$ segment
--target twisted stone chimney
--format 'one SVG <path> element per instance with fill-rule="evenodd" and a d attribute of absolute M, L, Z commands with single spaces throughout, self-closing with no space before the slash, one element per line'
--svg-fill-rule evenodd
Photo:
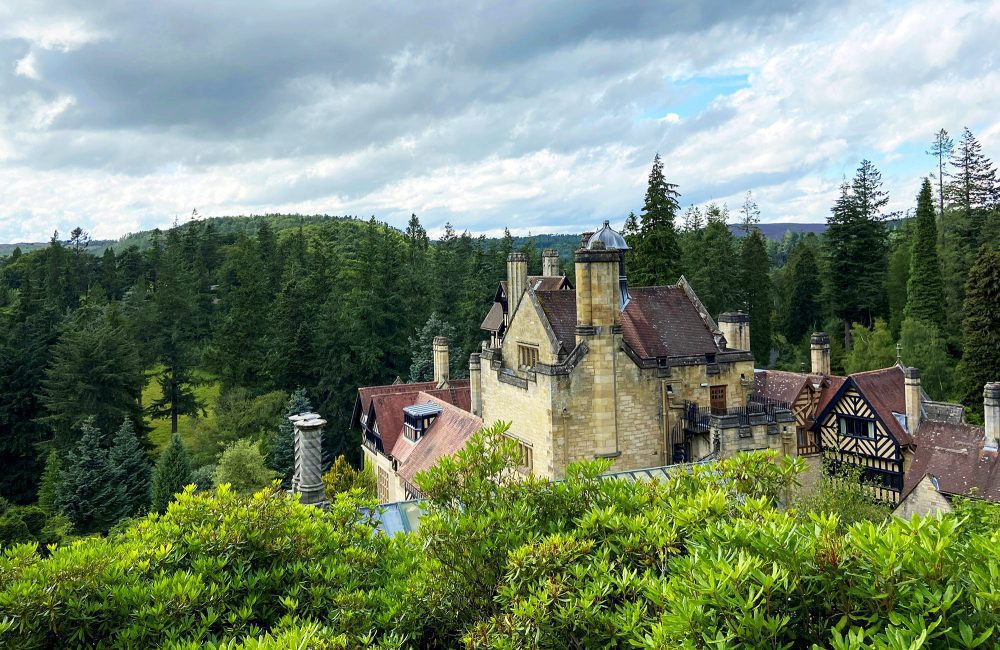
<path fill-rule="evenodd" d="M 294 470 L 292 484 L 292 492 L 300 495 L 300 503 L 321 506 L 325 501 L 322 479 L 322 436 L 326 421 L 313 412 L 288 417 L 294 428 Z"/>

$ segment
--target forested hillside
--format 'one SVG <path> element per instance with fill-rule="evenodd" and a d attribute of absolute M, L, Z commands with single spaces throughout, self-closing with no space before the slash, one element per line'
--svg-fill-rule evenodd
<path fill-rule="evenodd" d="M 570 277 L 576 236 L 486 239 L 447 228 L 443 237 L 432 242 L 415 215 L 403 232 L 372 219 L 274 216 L 196 220 L 89 254 L 86 234 L 80 229 L 33 252 L 12 251 L 0 264 L 0 497 L 15 504 L 40 503 L 35 528 L 5 516 L 21 538 L 58 539 L 66 532 L 106 532 L 122 515 L 162 508 L 174 490 L 191 481 L 206 489 L 239 472 L 239 463 L 255 462 L 260 484 L 290 473 L 290 436 L 278 432 L 292 394 L 331 421 L 325 440 L 327 457 L 357 458 L 359 442 L 348 427 L 357 387 L 423 378 L 432 336 L 449 334 L 454 377 L 465 374 L 468 356 L 483 340 L 479 327 L 512 250 L 527 252 L 530 273 L 540 273 L 540 248 L 558 247 Z M 640 215 L 630 215 L 622 229 L 628 243 L 627 272 L 631 286 L 673 283 L 684 273 L 712 315 L 739 308 L 751 314 L 751 344 L 759 367 L 806 368 L 809 334 L 820 327 L 833 334 L 833 371 L 854 371 L 889 365 L 898 357 L 924 371 L 924 387 L 933 399 L 960 399 L 973 409 L 981 408 L 981 386 L 1000 369 L 998 191 L 993 165 L 967 130 L 956 144 L 940 134 L 942 174 L 935 179 L 914 179 L 913 216 L 888 215 L 880 173 L 866 160 L 832 206 L 825 235 L 788 233 L 779 241 L 766 241 L 758 227 L 761 216 L 751 194 L 732 212 L 723 204 L 681 211 L 682 195 L 656 157 Z M 147 484 L 113 480 L 159 457 Z"/>

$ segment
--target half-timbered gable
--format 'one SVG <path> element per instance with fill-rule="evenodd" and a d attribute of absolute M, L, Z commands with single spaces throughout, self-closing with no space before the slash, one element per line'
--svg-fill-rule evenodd
<path fill-rule="evenodd" d="M 871 482 L 877 498 L 894 503 L 898 502 L 904 479 L 904 452 L 913 441 L 904 427 L 905 419 L 904 386 L 902 366 L 895 366 L 886 369 L 850 375 L 816 418 L 816 426 L 824 459 L 835 466 L 845 462 L 861 468 L 865 479 Z"/>
<path fill-rule="evenodd" d="M 757 370 L 755 374 L 755 396 L 766 401 L 787 405 L 795 417 L 797 454 L 801 456 L 816 455 L 820 453 L 820 442 L 815 427 L 816 417 L 823 405 L 829 401 L 830 394 L 836 392 L 844 381 L 843 377 L 829 377 L 817 374 L 809 374 L 775 370 Z"/>

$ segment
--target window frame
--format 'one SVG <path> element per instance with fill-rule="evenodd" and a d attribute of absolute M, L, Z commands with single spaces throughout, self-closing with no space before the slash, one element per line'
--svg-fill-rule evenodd
<path fill-rule="evenodd" d="M 857 416 L 842 414 L 837 414 L 837 428 L 839 435 L 852 438 L 866 440 L 875 440 L 877 436 L 877 428 L 874 420 Z M 857 426 L 859 423 L 864 424 L 867 430 L 866 435 L 860 435 L 851 431 L 852 426 Z"/>
<path fill-rule="evenodd" d="M 529 370 L 535 367 L 539 361 L 539 346 L 535 344 L 517 342 L 518 364 L 518 369 L 525 370 Z M 531 363 L 524 363 L 529 360 Z"/>

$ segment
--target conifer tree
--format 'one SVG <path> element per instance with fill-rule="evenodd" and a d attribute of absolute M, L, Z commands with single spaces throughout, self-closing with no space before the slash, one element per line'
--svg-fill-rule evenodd
<path fill-rule="evenodd" d="M 773 310 L 772 286 L 769 273 L 770 263 L 764 238 L 758 228 L 752 228 L 751 233 L 742 241 L 740 261 L 740 285 L 742 302 L 750 318 L 751 330 L 751 349 L 757 364 L 764 367 L 768 366 L 772 342 L 771 325 Z"/>
<path fill-rule="evenodd" d="M 916 227 L 912 248 L 905 314 L 907 318 L 922 320 L 936 327 L 942 327 L 945 322 L 943 304 L 943 284 L 940 264 L 937 251 L 937 229 L 935 221 L 931 186 L 929 180 L 925 179 L 917 198 Z"/>
<path fill-rule="evenodd" d="M 169 445 L 160 455 L 153 473 L 151 501 L 151 512 L 164 512 L 176 493 L 180 493 L 191 480 L 192 470 L 189 455 L 178 434 L 173 434 Z"/>
<path fill-rule="evenodd" d="M 822 289 L 820 274 L 817 262 L 818 250 L 814 236 L 799 242 L 793 247 L 789 257 L 786 274 L 786 289 L 785 312 L 781 321 L 783 331 L 789 341 L 796 342 L 816 329 L 821 321 L 821 311 L 819 299 Z"/>
<path fill-rule="evenodd" d="M 743 231 L 745 236 L 750 234 L 760 221 L 760 210 L 757 204 L 753 199 L 752 193 L 749 189 L 746 193 L 743 204 L 740 208 L 740 227 Z"/>
<path fill-rule="evenodd" d="M 970 270 L 967 281 L 962 335 L 963 339 L 963 356 L 956 373 L 959 379 L 962 401 L 978 413 L 983 413 L 982 393 L 985 383 L 998 380 L 997 373 L 1000 368 L 1000 272 L 1000 249 L 995 245 L 986 244 L 980 250 L 975 263 Z"/>
<path fill-rule="evenodd" d="M 300 387 L 291 393 L 287 404 L 286 417 L 282 419 L 272 449 L 270 467 L 277 471 L 282 478 L 284 486 L 289 488 L 294 468 L 294 427 L 288 419 L 288 416 L 310 412 L 312 407 L 304 389 Z"/>
<path fill-rule="evenodd" d="M 636 250 L 636 269 L 628 271 L 637 286 L 659 286 L 675 283 L 680 273 L 680 250 L 674 220 L 679 208 L 677 186 L 666 181 L 663 172 L 663 163 L 657 153 L 650 173 L 642 212 L 640 216 L 640 230 Z"/>
<path fill-rule="evenodd" d="M 954 142 L 949 136 L 948 132 L 942 128 L 935 136 L 935 140 L 927 153 L 937 158 L 939 188 L 938 189 L 939 206 L 938 217 L 940 221 L 939 236 L 939 241 L 942 246 L 944 242 L 944 225 L 945 212 L 944 208 L 945 192 L 944 186 L 945 166 L 954 148 Z"/>
<path fill-rule="evenodd" d="M 109 455 L 109 461 L 116 475 L 117 486 L 116 495 L 118 499 L 116 506 L 115 519 L 142 515 L 148 510 L 151 498 L 151 468 L 145 452 L 136 434 L 133 423 L 126 418 L 117 430 Z"/>
<path fill-rule="evenodd" d="M 921 374 L 921 385 L 932 399 L 943 400 L 950 398 L 953 392 L 953 362 L 948 358 L 946 341 L 940 336 L 938 327 L 929 321 L 912 318 L 908 318 L 902 322 L 900 340 L 902 359 L 906 365 L 918 367 Z"/>
<path fill-rule="evenodd" d="M 447 337 L 449 341 L 449 374 L 452 379 L 464 377 L 463 358 L 462 350 L 455 345 L 455 328 L 434 311 L 428 318 L 426 322 L 409 341 L 411 352 L 411 361 L 409 377 L 409 382 L 420 382 L 432 380 L 434 376 L 433 355 L 432 345 L 434 337 L 441 336 Z"/>
<path fill-rule="evenodd" d="M 110 461 L 107 449 L 102 446 L 102 433 L 95 427 L 93 418 L 88 418 L 79 426 L 81 435 L 61 474 L 55 501 L 56 508 L 66 515 L 78 532 L 86 534 L 106 531 L 115 523 L 117 506 L 121 501 L 120 487 L 117 482 L 118 476 Z"/>
<path fill-rule="evenodd" d="M 739 304 L 739 265 L 734 238 L 727 225 L 728 211 L 725 206 L 711 204 L 706 211 L 707 224 L 705 228 L 702 247 L 705 253 L 701 261 L 701 273 L 696 275 L 696 280 L 702 285 L 692 284 L 699 297 L 710 314 L 714 317 L 725 311 L 733 309 Z"/>
<path fill-rule="evenodd" d="M 42 420 L 54 430 L 56 446 L 64 451 L 72 446 L 72 441 L 84 418 L 93 417 L 96 431 L 111 431 L 125 418 L 140 421 L 139 406 L 143 377 L 138 354 L 116 303 L 100 306 L 93 304 L 91 293 L 86 304 L 74 314 L 64 328 L 58 343 L 54 346 L 43 384 L 42 398 L 47 414 Z"/>
<path fill-rule="evenodd" d="M 62 465 L 58 454 L 54 448 L 49 453 L 46 459 L 45 468 L 41 478 L 38 493 L 38 505 L 48 513 L 53 514 L 57 512 L 56 504 L 56 500 L 59 493 L 62 469 Z"/>
<path fill-rule="evenodd" d="M 958 218 L 955 228 L 963 249 L 975 252 L 981 243 L 987 209 L 997 201 L 997 186 L 996 169 L 992 161 L 983 154 L 981 145 L 966 126 L 959 142 L 952 151 L 951 164 L 953 171 L 947 175 L 952 179 L 945 189 L 946 198 L 958 209 Z"/>

